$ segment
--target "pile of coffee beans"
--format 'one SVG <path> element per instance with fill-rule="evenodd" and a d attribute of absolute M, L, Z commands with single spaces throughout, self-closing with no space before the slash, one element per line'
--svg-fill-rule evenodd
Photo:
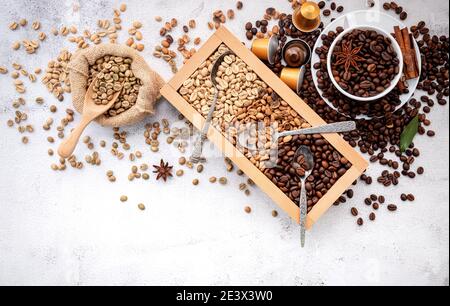
<path fill-rule="evenodd" d="M 288 196 L 294 203 L 298 203 L 301 185 L 301 178 L 304 173 L 304 169 L 298 173 L 293 165 L 295 164 L 295 153 L 300 146 L 306 146 L 310 148 L 314 158 L 314 167 L 311 174 L 307 179 L 306 184 L 308 213 L 331 188 L 347 171 L 352 166 L 350 162 L 336 151 L 321 135 L 316 134 L 314 135 L 299 135 L 293 136 L 289 142 L 280 141 L 278 159 L 275 167 L 264 171 L 264 174 Z M 342 197 L 339 201 L 345 201 Z"/>
<path fill-rule="evenodd" d="M 366 98 L 376 96 L 382 93 L 391 86 L 391 82 L 399 73 L 399 58 L 392 44 L 391 39 L 373 30 L 362 30 L 356 29 L 344 35 L 340 41 L 336 44 L 331 57 L 333 77 L 342 89 L 355 96 Z"/>
<path fill-rule="evenodd" d="M 398 59 L 396 54 L 394 59 L 394 52 L 389 39 L 372 31 L 368 31 L 370 35 L 361 35 L 360 30 L 349 32 L 357 37 L 350 35 L 348 39 L 355 39 L 360 42 L 355 46 L 362 46 L 360 58 L 367 58 L 367 62 L 359 63 L 359 70 L 353 68 L 347 75 L 343 66 L 339 67 L 333 66 L 334 76 L 343 89 L 354 95 L 366 97 L 377 95 L 391 85 L 390 81 L 395 77 L 398 72 Z M 320 56 L 320 62 L 316 63 L 314 67 L 317 71 L 318 86 L 324 97 L 330 101 L 340 113 L 344 114 L 354 119 L 359 115 L 365 115 L 369 117 L 380 117 L 393 112 L 401 102 L 400 95 L 408 91 L 402 92 L 397 88 L 384 97 L 370 103 L 361 103 L 347 97 L 340 92 L 333 84 L 328 73 L 327 62 L 329 48 L 338 35 L 345 30 L 341 27 L 337 27 L 335 31 L 330 31 L 329 33 L 320 35 L 324 44 L 314 51 Z M 374 36 L 372 42 L 360 41 L 368 36 Z M 392 61 L 388 62 L 382 58 L 382 53 L 387 60 L 388 55 Z M 338 52 L 342 48 L 338 48 Z M 393 53 L 389 53 L 389 49 Z"/>

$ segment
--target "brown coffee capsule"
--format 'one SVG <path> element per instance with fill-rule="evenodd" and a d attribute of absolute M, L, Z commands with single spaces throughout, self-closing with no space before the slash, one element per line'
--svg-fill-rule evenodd
<path fill-rule="evenodd" d="M 297 68 L 302 66 L 306 64 L 310 61 L 311 57 L 311 50 L 308 44 L 304 41 L 300 39 L 293 39 L 287 43 L 283 48 L 282 52 L 283 58 L 287 65 L 287 66 Z"/>
<path fill-rule="evenodd" d="M 295 27 L 299 30 L 303 32 L 311 32 L 318 28 L 321 22 L 320 15 L 320 9 L 317 3 L 311 1 L 303 3 L 300 7 L 296 9 L 293 15 L 293 23 Z"/>
<path fill-rule="evenodd" d="M 273 65 L 275 62 L 275 58 L 277 49 L 279 45 L 279 41 L 277 37 L 275 36 L 270 37 L 272 38 L 255 39 L 252 44 L 251 50 L 256 56 L 262 60 L 267 61 L 271 64 Z"/>
<path fill-rule="evenodd" d="M 287 67 L 282 70 L 280 78 L 285 83 L 298 94 L 300 92 L 302 84 L 303 84 L 305 72 L 306 70 L 305 66 L 303 66 L 299 68 L 291 68 Z"/>

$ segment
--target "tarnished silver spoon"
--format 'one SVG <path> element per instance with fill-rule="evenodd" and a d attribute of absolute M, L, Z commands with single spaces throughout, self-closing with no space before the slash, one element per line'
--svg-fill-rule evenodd
<path fill-rule="evenodd" d="M 215 90 L 213 101 L 211 105 L 203 128 L 194 145 L 194 149 L 192 154 L 190 158 L 190 161 L 195 164 L 200 162 L 202 158 L 201 156 L 202 154 L 204 142 L 207 140 L 207 136 L 211 123 L 213 114 L 215 110 L 218 98 L 218 92 L 219 92 L 217 88 L 218 84 L 216 80 L 218 71 L 220 66 L 224 60 L 225 56 L 233 55 L 234 53 L 230 51 L 227 51 L 220 56 L 215 62 L 211 72 L 211 76 L 210 78 L 212 83 L 214 87 L 214 92 Z"/>
<path fill-rule="evenodd" d="M 297 150 L 294 156 L 294 160 L 292 165 L 301 179 L 301 188 L 299 204 L 300 212 L 300 219 L 301 241 L 301 245 L 302 249 L 305 245 L 306 233 L 307 202 L 307 198 L 305 184 L 307 179 L 311 174 L 313 170 L 314 166 L 314 158 L 312 153 L 307 146 L 300 146 Z"/>

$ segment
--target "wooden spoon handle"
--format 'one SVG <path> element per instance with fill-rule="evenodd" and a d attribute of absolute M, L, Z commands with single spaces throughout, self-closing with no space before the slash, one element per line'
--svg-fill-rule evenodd
<path fill-rule="evenodd" d="M 93 120 L 85 119 L 87 118 L 82 118 L 82 119 L 78 126 L 71 132 L 70 136 L 61 143 L 58 150 L 58 153 L 61 157 L 66 159 L 70 157 L 74 151 L 76 147 L 83 132 L 87 126 Z"/>

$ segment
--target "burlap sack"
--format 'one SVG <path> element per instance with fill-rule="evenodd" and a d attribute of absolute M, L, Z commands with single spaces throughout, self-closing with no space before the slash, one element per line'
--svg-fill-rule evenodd
<path fill-rule="evenodd" d="M 108 55 L 127 57 L 133 60 L 131 68 L 135 76 L 141 80 L 143 84 L 139 91 L 137 100 L 134 106 L 119 115 L 112 117 L 100 116 L 96 121 L 104 126 L 110 126 L 117 127 L 134 124 L 144 119 L 146 116 L 154 114 L 154 106 L 156 102 L 160 97 L 160 90 L 164 84 L 164 80 L 155 72 L 149 67 L 143 58 L 138 52 L 131 48 L 124 45 L 114 44 L 99 44 L 77 52 L 73 56 L 69 65 L 71 87 L 73 104 L 75 108 L 78 112 L 82 113 L 84 100 L 86 92 L 88 86 L 87 82 L 89 71 L 89 66 L 95 63 L 98 58 Z"/>

